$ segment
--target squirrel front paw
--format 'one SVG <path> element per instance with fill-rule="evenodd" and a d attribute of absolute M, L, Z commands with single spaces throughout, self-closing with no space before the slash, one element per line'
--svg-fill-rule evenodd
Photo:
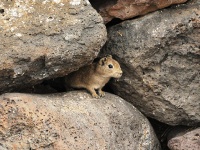
<path fill-rule="evenodd" d="M 101 97 L 95 93 L 94 94 L 93 92 L 92 97 L 95 98 L 99 99 Z"/>
<path fill-rule="evenodd" d="M 104 97 L 105 96 L 105 92 L 104 92 L 101 90 L 99 90 L 98 93 L 100 97 Z"/>

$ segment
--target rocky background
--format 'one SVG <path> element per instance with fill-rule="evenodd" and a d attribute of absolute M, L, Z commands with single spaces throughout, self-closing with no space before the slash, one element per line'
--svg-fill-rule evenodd
<path fill-rule="evenodd" d="M 0 5 L 0 94 L 0 150 L 28 150 L 32 149 L 41 150 L 93 149 L 146 150 L 200 150 L 200 144 L 200 14 L 200 0 L 194 0 L 109 0 L 105 1 L 91 0 L 46 0 L 42 1 L 38 0 L 31 1 L 19 0 L 1 0 Z M 62 77 L 93 61 L 96 57 L 101 57 L 110 53 L 120 64 L 124 73 L 119 81 L 111 80 L 104 89 L 108 92 L 105 97 L 100 99 L 94 99 L 85 91 L 65 91 Z"/>

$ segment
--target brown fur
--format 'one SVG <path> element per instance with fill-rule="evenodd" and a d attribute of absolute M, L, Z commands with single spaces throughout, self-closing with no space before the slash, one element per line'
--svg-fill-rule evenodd
<path fill-rule="evenodd" d="M 111 77 L 116 78 L 120 78 L 122 74 L 122 72 L 121 68 L 119 64 L 116 60 L 113 59 L 111 55 L 109 55 L 109 56 L 101 58 L 97 63 L 93 63 L 89 65 L 85 66 L 74 72 L 65 77 L 65 82 L 67 87 L 80 88 L 84 88 L 88 90 L 94 98 L 100 98 L 100 97 L 105 95 L 105 94 L 102 90 L 102 89 L 108 81 L 109 81 Z M 109 64 L 111 66 L 113 66 L 113 68 L 109 68 Z M 95 90 L 99 91 L 97 92 L 97 94 Z"/>

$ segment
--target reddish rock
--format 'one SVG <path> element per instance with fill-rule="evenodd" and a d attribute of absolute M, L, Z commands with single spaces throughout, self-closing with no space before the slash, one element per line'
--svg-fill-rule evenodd
<path fill-rule="evenodd" d="M 177 132 L 176 130 L 171 131 L 170 135 L 174 135 L 173 136 L 168 142 L 168 146 L 170 149 L 171 150 L 200 150 L 200 128 L 199 128 L 192 130 L 187 130 L 180 128 L 180 130 L 179 128 Z"/>
<path fill-rule="evenodd" d="M 174 4 L 177 4 L 186 2 L 188 0 L 118 0 L 116 3 L 116 0 L 112 0 L 103 4 L 99 7 L 99 12 L 102 17 L 103 17 L 105 24 L 114 18 L 119 18 L 123 20 L 146 14 L 153 11 L 167 7 Z"/>

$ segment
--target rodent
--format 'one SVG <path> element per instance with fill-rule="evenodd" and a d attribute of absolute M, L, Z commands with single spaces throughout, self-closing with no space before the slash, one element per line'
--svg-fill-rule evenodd
<path fill-rule="evenodd" d="M 102 58 L 97 62 L 83 67 L 76 71 L 71 73 L 65 77 L 65 83 L 66 87 L 79 88 L 84 88 L 88 90 L 94 98 L 99 98 L 103 96 L 105 96 L 105 92 L 102 91 L 102 89 L 105 85 L 112 77 L 115 78 L 119 78 L 122 76 L 122 72 L 123 73 L 119 63 L 115 60 L 113 59 L 111 55 L 109 55 L 107 56 Z"/>

